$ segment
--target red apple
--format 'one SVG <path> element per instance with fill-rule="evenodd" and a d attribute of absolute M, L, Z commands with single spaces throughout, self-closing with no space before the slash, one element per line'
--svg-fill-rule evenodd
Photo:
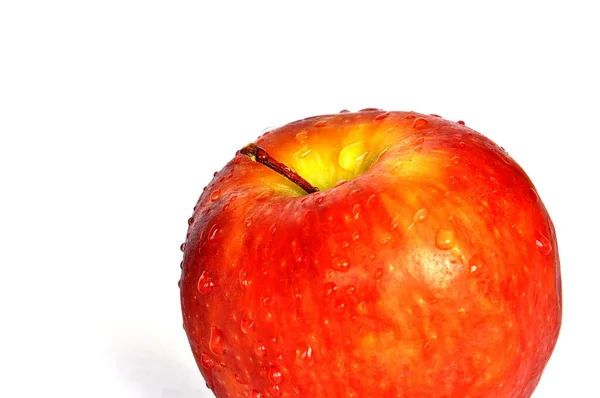
<path fill-rule="evenodd" d="M 459 122 L 451 122 L 436 116 L 371 109 L 355 113 L 342 113 L 304 119 L 270 131 L 238 153 L 209 183 L 196 205 L 185 244 L 180 285 L 184 325 L 195 359 L 208 385 L 217 397 L 530 397 L 557 342 L 561 320 L 561 285 L 556 235 L 550 218 L 527 174 L 498 145 Z"/>

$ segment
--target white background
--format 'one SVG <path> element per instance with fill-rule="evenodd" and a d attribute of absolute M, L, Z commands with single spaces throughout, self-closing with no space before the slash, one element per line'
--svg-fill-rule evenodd
<path fill-rule="evenodd" d="M 192 208 L 204 185 L 243 145 L 254 140 L 265 128 L 312 115 L 368 107 L 436 113 L 453 120 L 462 119 L 504 147 L 530 174 L 556 225 L 563 269 L 564 319 L 561 337 L 534 397 L 597 397 L 600 348 L 599 308 L 600 288 L 598 177 L 600 171 L 598 150 L 600 98 L 599 25 L 593 2 L 458 2 L 320 3 L 196 1 L 6 1 L 0 5 L 0 397 L 68 397 L 187 398 L 210 397 L 189 350 L 181 325 L 178 288 L 180 250 Z"/>

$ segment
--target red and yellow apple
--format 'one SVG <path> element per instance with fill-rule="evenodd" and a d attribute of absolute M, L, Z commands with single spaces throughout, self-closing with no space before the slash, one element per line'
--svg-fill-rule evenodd
<path fill-rule="evenodd" d="M 216 397 L 368 397 L 527 397 L 532 394 L 557 341 L 561 320 L 561 285 L 556 236 L 550 217 L 526 173 L 499 146 L 460 122 L 451 122 L 434 115 L 369 109 L 304 119 L 270 131 L 235 155 L 204 190 L 190 219 L 180 282 L 184 325 L 197 365 Z"/>

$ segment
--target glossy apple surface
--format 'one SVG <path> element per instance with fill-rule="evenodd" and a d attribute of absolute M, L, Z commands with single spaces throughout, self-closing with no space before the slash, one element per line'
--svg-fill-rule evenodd
<path fill-rule="evenodd" d="M 216 175 L 199 199 L 190 222 L 182 266 L 181 299 L 185 330 L 201 373 L 217 397 L 529 397 L 534 390 L 558 338 L 561 320 L 561 283 L 555 231 L 548 214 L 527 174 L 497 145 L 461 123 L 418 113 L 371 110 L 304 119 L 273 130 L 255 142 L 320 190 L 309 194 L 276 172 L 240 153 Z"/>

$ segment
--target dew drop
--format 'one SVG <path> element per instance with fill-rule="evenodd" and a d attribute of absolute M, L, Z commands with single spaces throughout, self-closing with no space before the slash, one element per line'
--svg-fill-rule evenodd
<path fill-rule="evenodd" d="M 255 354 L 260 358 L 264 358 L 266 355 L 266 348 L 265 344 L 261 341 L 256 341 L 255 346 Z"/>
<path fill-rule="evenodd" d="M 457 123 L 461 125 L 465 125 L 465 122 L 462 120 L 458 120 Z"/>
<path fill-rule="evenodd" d="M 382 111 L 382 109 L 378 108 L 364 108 L 358 111 L 361 112 L 369 112 L 378 111 Z"/>
<path fill-rule="evenodd" d="M 376 280 L 380 280 L 383 275 L 383 269 L 380 267 L 375 270 L 374 276 Z"/>
<path fill-rule="evenodd" d="M 270 390 L 272 395 L 277 397 L 282 395 L 282 392 L 280 387 L 281 386 L 273 384 L 275 385 L 271 385 Z"/>
<path fill-rule="evenodd" d="M 246 334 L 250 333 L 255 330 L 255 323 L 252 319 L 246 318 L 241 321 L 241 328 L 242 332 Z"/>
<path fill-rule="evenodd" d="M 341 179 L 343 180 L 339 180 L 335 185 L 335 187 L 339 187 L 348 182 L 346 181 L 348 180 Z"/>
<path fill-rule="evenodd" d="M 194 222 L 194 217 L 190 217 L 187 222 L 189 226 L 190 225 Z"/>
<path fill-rule="evenodd" d="M 277 225 L 278 224 L 274 223 L 270 226 L 269 231 L 272 235 L 276 233 L 277 229 Z"/>
<path fill-rule="evenodd" d="M 459 164 L 460 160 L 460 157 L 459 156 L 455 156 L 450 159 L 451 164 L 452 163 L 455 164 Z"/>
<path fill-rule="evenodd" d="M 344 312 L 346 305 L 345 301 L 342 299 L 337 299 L 335 303 L 335 309 L 336 313 L 340 314 Z"/>
<path fill-rule="evenodd" d="M 461 141 L 458 145 L 460 149 L 464 149 L 466 148 L 466 144 L 465 143 Z"/>
<path fill-rule="evenodd" d="M 204 270 L 201 274 L 201 275 L 198 281 L 197 286 L 198 291 L 202 294 L 205 295 L 209 294 L 213 289 L 214 285 L 214 283 L 209 274 L 207 270 Z"/>
<path fill-rule="evenodd" d="M 218 189 L 217 189 L 213 191 L 210 196 L 211 201 L 215 202 L 216 201 L 218 200 L 221 194 L 221 191 Z"/>
<path fill-rule="evenodd" d="M 184 252 L 186 247 L 186 243 L 182 243 L 180 246 L 180 251 L 183 252 Z"/>
<path fill-rule="evenodd" d="M 213 225 L 209 231 L 209 235 L 208 238 L 209 240 L 213 240 L 216 236 L 219 230 L 216 224 L 214 225 Z"/>
<path fill-rule="evenodd" d="M 425 127 L 426 125 L 427 127 L 428 122 L 426 119 L 422 118 L 416 118 L 413 123 L 413 128 L 416 129 L 420 129 Z"/>
<path fill-rule="evenodd" d="M 266 290 L 261 294 L 260 301 L 261 307 L 265 310 L 269 309 L 272 303 L 272 295 L 270 290 Z"/>
<path fill-rule="evenodd" d="M 296 355 L 297 361 L 300 365 L 304 367 L 311 368 L 315 363 L 315 358 L 313 349 L 310 345 L 306 345 L 301 347 L 296 350 Z"/>
<path fill-rule="evenodd" d="M 251 398 L 263 398 L 263 393 L 262 395 L 259 391 L 255 390 L 252 390 L 251 394 Z"/>
<path fill-rule="evenodd" d="M 324 196 L 320 196 L 315 199 L 317 200 L 315 200 L 317 204 L 321 204 L 324 200 Z"/>
<path fill-rule="evenodd" d="M 538 250 L 542 255 L 546 256 L 550 254 L 552 250 L 552 246 L 548 238 L 540 232 L 536 231 L 535 235 L 536 245 L 538 249 Z"/>
<path fill-rule="evenodd" d="M 327 282 L 324 287 L 324 291 L 326 299 L 330 299 L 335 293 L 337 290 L 337 285 L 333 282 Z"/>
<path fill-rule="evenodd" d="M 234 376 L 235 380 L 240 384 L 246 384 L 242 379 L 240 375 L 237 373 L 235 373 Z"/>
<path fill-rule="evenodd" d="M 212 352 L 216 355 L 223 355 L 225 351 L 225 342 L 223 334 L 219 328 L 214 326 L 211 328 L 211 332 L 209 346 Z"/>
<path fill-rule="evenodd" d="M 252 225 L 253 221 L 252 217 L 249 217 L 245 220 L 244 225 L 249 228 Z"/>
<path fill-rule="evenodd" d="M 390 114 L 390 112 L 385 112 L 380 114 L 379 114 L 373 119 L 376 120 L 376 121 L 386 119 Z"/>
<path fill-rule="evenodd" d="M 441 228 L 437 231 L 436 238 L 436 246 L 442 250 L 446 250 L 450 249 L 455 246 L 454 236 L 452 231 L 445 229 Z"/>
<path fill-rule="evenodd" d="M 294 158 L 295 156 L 296 161 L 298 161 L 304 158 L 309 155 L 312 151 L 310 148 L 306 147 L 302 147 L 301 149 L 294 153 Z"/>
<path fill-rule="evenodd" d="M 414 143 L 416 145 L 422 145 L 424 141 L 424 137 L 420 137 L 416 139 Z"/>
<path fill-rule="evenodd" d="M 349 259 L 343 256 L 337 256 L 332 259 L 331 266 L 333 269 L 341 272 L 345 272 L 348 271 L 350 264 Z"/>
<path fill-rule="evenodd" d="M 364 142 L 365 141 L 361 140 L 345 146 L 340 152 L 338 158 L 338 162 L 341 167 L 345 170 L 349 171 L 353 171 L 359 167 L 362 161 L 368 152 L 364 148 Z"/>
<path fill-rule="evenodd" d="M 397 173 L 402 169 L 403 163 L 404 162 L 400 161 L 396 163 L 391 167 L 390 171 L 394 173 Z"/>
<path fill-rule="evenodd" d="M 282 383 L 283 379 L 283 375 L 280 369 L 276 366 L 271 366 L 269 370 L 269 379 L 274 385 L 278 385 Z"/>
<path fill-rule="evenodd" d="M 422 150 L 422 146 L 417 146 L 413 148 L 414 152 L 421 152 Z"/>
<path fill-rule="evenodd" d="M 250 286 L 251 282 L 248 278 L 247 271 L 246 269 L 242 268 L 239 272 L 238 277 L 240 284 L 240 285 L 242 288 L 246 288 Z"/>
<path fill-rule="evenodd" d="M 426 221 L 428 216 L 428 212 L 427 209 L 423 208 L 421 208 L 414 214 L 413 218 L 413 222 L 416 223 L 421 223 Z"/>
<path fill-rule="evenodd" d="M 355 204 L 353 207 L 352 212 L 354 219 L 358 219 L 360 215 L 361 209 L 361 208 L 360 204 Z"/>
<path fill-rule="evenodd" d="M 354 231 L 356 232 L 353 232 L 352 237 L 352 239 L 356 241 L 357 240 L 360 238 L 360 235 L 358 231 Z"/>
<path fill-rule="evenodd" d="M 537 203 L 539 201 L 539 197 L 535 189 L 533 188 L 529 188 L 529 194 L 534 203 Z"/>
<path fill-rule="evenodd" d="M 207 369 L 211 369 L 214 367 L 214 363 L 210 356 L 205 353 L 202 353 L 201 356 L 201 363 L 203 367 Z"/>
<path fill-rule="evenodd" d="M 338 113 L 348 113 L 351 112 L 347 109 L 343 109 Z"/>
<path fill-rule="evenodd" d="M 315 128 L 319 128 L 324 127 L 327 125 L 327 122 L 323 120 L 319 120 L 321 121 L 317 121 L 314 125 Z"/>
<path fill-rule="evenodd" d="M 295 138 L 299 143 L 303 144 L 308 138 L 308 133 L 307 131 L 303 131 L 299 133 L 298 132 L 295 136 Z"/>

